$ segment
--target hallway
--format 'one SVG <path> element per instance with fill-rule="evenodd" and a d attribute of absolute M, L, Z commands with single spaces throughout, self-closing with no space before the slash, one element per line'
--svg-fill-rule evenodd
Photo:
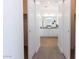
<path fill-rule="evenodd" d="M 65 59 L 64 55 L 60 52 L 57 46 L 57 38 L 49 38 L 45 37 L 47 38 L 41 38 L 40 42 L 41 40 L 41 47 L 40 47 L 38 52 L 34 55 L 33 59 Z"/>

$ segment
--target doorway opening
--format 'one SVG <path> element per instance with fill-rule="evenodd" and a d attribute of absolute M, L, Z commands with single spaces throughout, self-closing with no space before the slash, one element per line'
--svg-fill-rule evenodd
<path fill-rule="evenodd" d="M 60 22 L 60 23 L 62 23 L 60 20 L 59 22 L 58 21 L 57 18 L 58 20 L 57 16 L 58 17 L 62 17 L 60 16 L 62 12 L 61 8 L 62 9 L 62 4 L 59 5 L 61 6 L 58 5 L 60 8 L 60 10 L 57 10 L 59 9 L 55 7 L 57 7 L 57 2 L 55 0 L 55 4 L 54 2 L 52 3 L 54 7 L 53 8 L 49 8 L 52 6 L 50 5 L 52 1 L 50 2 L 49 0 L 49 3 L 47 0 L 43 2 L 43 1 L 39 0 L 38 2 L 40 1 L 40 3 L 42 3 L 44 4 L 40 4 L 40 5 L 39 7 L 39 2 L 38 4 L 37 7 L 36 5 L 37 11 L 35 12 L 39 14 L 35 14 L 39 16 L 41 15 L 41 19 L 40 17 L 37 18 L 40 18 L 40 47 L 37 53 L 35 53 L 35 56 L 34 54 L 33 59 L 40 59 L 38 58 L 42 59 L 46 59 L 53 58 L 50 56 L 53 56 L 54 59 L 60 58 L 61 59 L 65 59 L 64 55 L 59 51 L 58 44 L 58 39 L 62 39 L 57 36 L 58 35 L 58 31 L 56 29 L 60 28 L 59 27 L 59 23 Z M 24 24 L 24 59 L 28 59 L 28 51 L 29 53 L 28 48 L 28 21 L 27 14 L 28 16 L 27 9 L 27 0 L 23 0 L 23 14 L 24 20 L 23 18 Z M 72 49 L 71 47 L 71 54 L 71 59 L 73 58 L 73 59 L 76 57 L 72 57 L 73 56 L 75 56 L 75 49 Z M 75 16 L 76 12 L 74 15 L 74 20 L 75 18 Z M 71 45 L 75 44 L 71 42 Z M 55 53 L 53 55 L 50 53 Z M 61 24 L 61 25 L 61 27 L 64 25 Z M 59 12 L 59 16 L 58 16 L 58 12 Z M 72 28 L 72 24 L 71 22 L 71 26 Z M 75 26 L 75 22 L 73 25 Z M 72 32 L 74 31 L 72 30 L 71 30 Z M 40 13 L 39 11 L 40 9 Z M 53 13 L 52 11 L 53 9 Z M 74 34 L 73 32 L 72 34 Z M 47 4 L 48 3 L 48 6 Z M 52 13 L 54 14 L 51 14 Z M 75 27 L 74 28 L 75 30 Z"/>

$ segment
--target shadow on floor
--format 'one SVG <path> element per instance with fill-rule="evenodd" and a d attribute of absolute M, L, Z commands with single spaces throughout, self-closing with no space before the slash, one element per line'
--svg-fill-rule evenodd
<path fill-rule="evenodd" d="M 54 48 L 50 47 L 40 47 L 39 51 L 37 52 L 33 58 L 34 59 L 65 59 L 64 55 L 61 53 L 57 47 L 52 47 Z"/>

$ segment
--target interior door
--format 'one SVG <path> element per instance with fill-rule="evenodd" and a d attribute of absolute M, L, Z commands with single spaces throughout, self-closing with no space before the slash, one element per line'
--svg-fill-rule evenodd
<path fill-rule="evenodd" d="M 33 56 L 35 52 L 35 46 L 34 48 L 35 42 L 35 10 L 34 1 L 32 0 L 28 0 L 28 59 L 32 59 Z"/>
<path fill-rule="evenodd" d="M 37 18 L 36 17 L 36 7 L 35 9 L 36 5 L 35 7 L 35 1 L 33 0 L 28 0 L 28 59 L 32 59 L 34 55 L 37 51 L 40 45 L 39 46 L 40 42 L 39 43 L 40 39 L 38 27 L 40 26 L 38 26 L 39 24 L 38 25 L 39 22 Z"/>

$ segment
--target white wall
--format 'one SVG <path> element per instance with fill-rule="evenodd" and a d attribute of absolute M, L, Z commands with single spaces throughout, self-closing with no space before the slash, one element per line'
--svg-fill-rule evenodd
<path fill-rule="evenodd" d="M 63 12 L 64 12 L 63 7 L 64 6 L 63 2 L 60 2 L 59 5 L 59 10 L 61 14 L 61 16 L 59 16 L 59 22 L 58 35 L 58 45 L 61 52 L 63 52 L 63 47 L 64 35 L 63 37 L 64 33 L 64 25 L 63 27 L 64 23 Z"/>
<path fill-rule="evenodd" d="M 58 29 L 40 29 L 40 36 L 50 36 L 48 37 L 58 36 Z"/>
<path fill-rule="evenodd" d="M 3 59 L 3 0 L 0 0 L 0 59 Z"/>
<path fill-rule="evenodd" d="M 65 0 L 64 7 L 64 13 L 65 11 L 64 16 L 64 32 L 65 36 L 64 34 L 64 41 L 65 39 L 64 44 L 64 55 L 65 55 L 67 59 L 70 59 L 70 55 L 71 43 L 71 0 L 67 0 L 66 2 Z"/>
<path fill-rule="evenodd" d="M 40 27 L 41 27 L 43 16 L 46 15 L 53 16 L 51 15 L 57 16 L 58 10 L 58 3 L 53 0 L 52 2 L 52 0 L 48 1 L 46 0 L 45 2 L 44 0 L 41 2 L 40 3 L 41 0 L 36 0 L 36 8 L 37 12 L 36 12 L 38 16 L 39 19 L 38 20 L 40 24 L 39 23 Z M 54 29 L 40 29 L 40 36 L 58 36 L 58 28 Z M 45 6 L 46 6 L 46 7 L 45 8 Z"/>
<path fill-rule="evenodd" d="M 65 0 L 63 4 L 62 2 L 62 18 L 60 18 L 60 20 L 59 25 L 60 23 L 59 30 L 59 35 L 58 33 L 59 40 L 59 44 L 58 44 L 61 51 L 64 55 L 65 55 L 66 59 L 70 59 L 70 48 L 71 48 L 70 46 L 71 42 L 70 44 L 71 38 L 71 28 L 70 30 L 71 26 L 71 0 Z"/>
<path fill-rule="evenodd" d="M 4 22 L 3 20 L 4 24 L 3 23 L 4 29 L 3 28 L 4 33 L 4 48 L 3 46 L 4 52 L 3 50 L 4 54 L 4 59 L 24 59 L 24 46 L 23 39 L 24 41 L 23 36 L 24 38 L 23 33 L 23 12 L 22 8 L 23 8 L 22 0 L 4 0 Z"/>

